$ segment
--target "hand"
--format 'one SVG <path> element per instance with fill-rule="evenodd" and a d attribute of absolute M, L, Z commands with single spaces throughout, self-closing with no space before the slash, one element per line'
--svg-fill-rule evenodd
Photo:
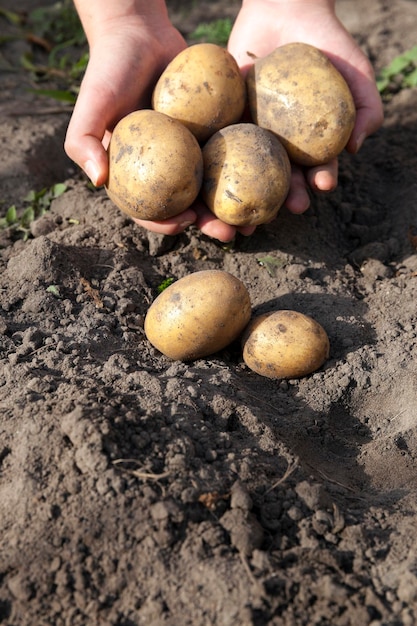
<path fill-rule="evenodd" d="M 311 44 L 323 51 L 345 78 L 351 90 L 357 109 L 356 123 L 346 148 L 349 153 L 357 153 L 365 138 L 377 130 L 383 121 L 382 104 L 375 83 L 373 70 L 369 61 L 352 37 L 336 17 L 333 0 L 246 0 L 236 20 L 229 42 L 229 51 L 234 55 L 244 75 L 253 62 L 253 56 L 264 57 L 277 47 L 292 42 L 302 42 Z M 290 191 L 286 201 L 287 208 L 294 213 L 302 213 L 307 209 L 310 203 L 308 188 L 323 192 L 330 191 L 337 186 L 338 162 L 334 160 L 326 165 L 305 169 L 294 166 Z"/>
<path fill-rule="evenodd" d="M 65 147 L 68 156 L 78 164 L 96 186 L 104 185 L 108 176 L 108 157 L 106 149 L 114 126 L 123 117 L 134 110 L 150 106 L 151 91 L 158 77 L 166 66 L 187 44 L 167 19 L 153 20 L 151 27 L 141 18 L 132 15 L 106 21 L 98 30 L 96 23 L 87 25 L 86 31 L 89 35 L 90 59 L 67 132 Z M 236 229 L 218 220 L 201 201 L 179 215 L 165 221 L 157 222 L 134 219 L 136 223 L 152 231 L 170 235 L 177 234 L 194 222 L 204 233 L 223 241 L 229 241 L 235 236 Z M 249 235 L 255 228 L 247 227 L 239 230 Z"/>
<path fill-rule="evenodd" d="M 90 44 L 90 58 L 86 72 L 67 132 L 65 147 L 67 153 L 86 173 L 95 185 L 100 186 L 106 182 L 108 174 L 108 158 L 106 150 L 112 130 L 117 122 L 123 117 L 134 110 L 150 106 L 150 96 L 152 87 L 160 73 L 174 56 L 187 45 L 179 33 L 170 23 L 161 26 L 157 38 L 143 20 L 129 16 L 112 21 L 103 28 Z"/>

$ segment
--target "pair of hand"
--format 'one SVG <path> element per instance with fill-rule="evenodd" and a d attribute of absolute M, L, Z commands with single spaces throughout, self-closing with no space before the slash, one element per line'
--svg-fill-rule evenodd
<path fill-rule="evenodd" d="M 141 15 L 118 16 L 86 30 L 90 46 L 90 59 L 68 129 L 65 145 L 66 152 L 86 173 L 95 185 L 105 184 L 108 172 L 107 145 L 113 128 L 121 118 L 136 109 L 149 106 L 151 89 L 165 67 L 187 44 L 163 11 L 160 16 L 147 20 Z M 309 43 L 324 51 L 345 78 L 353 95 L 357 111 L 356 123 L 346 148 L 350 153 L 356 153 L 367 136 L 376 131 L 383 122 L 382 104 L 376 87 L 371 63 L 335 15 L 333 3 L 326 0 L 246 0 L 237 16 L 228 46 L 244 75 L 253 61 L 253 55 L 263 57 L 278 46 L 295 41 Z M 251 234 L 255 227 L 236 228 L 220 221 L 199 201 L 178 216 L 162 222 L 134 220 L 149 230 L 169 235 L 177 234 L 193 223 L 205 234 L 224 242 L 232 240 L 237 230 L 245 235 Z M 310 205 L 309 189 L 320 192 L 332 191 L 337 185 L 338 164 L 335 160 L 323 166 L 306 169 L 293 167 L 291 187 L 285 205 L 292 213 L 303 213 Z"/>

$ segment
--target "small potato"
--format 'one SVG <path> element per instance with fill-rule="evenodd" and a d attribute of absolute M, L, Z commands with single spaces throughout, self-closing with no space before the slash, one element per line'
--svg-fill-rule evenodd
<path fill-rule="evenodd" d="M 144 328 L 146 336 L 152 345 L 169 358 L 176 360 L 188 361 L 204 357 L 223 349 L 239 336 L 250 319 L 251 313 L 250 296 L 244 284 L 230 273 L 220 270 L 203 270 L 183 277 L 168 287 L 157 297 L 148 310 L 145 320 Z"/>
<path fill-rule="evenodd" d="M 254 317 L 245 330 L 242 340 L 244 362 L 250 369 L 265 377 L 286 379 L 303 377 L 313 372 L 322 366 L 329 356 L 329 339 L 323 327 L 310 317 L 299 312 L 287 310 L 279 310 Z"/>
<path fill-rule="evenodd" d="M 201 193 L 202 198 L 213 213 L 224 222 L 235 226 L 256 225 L 268 222 L 275 218 L 285 200 L 289 190 L 291 172 L 289 159 L 285 149 L 274 134 L 253 124 L 241 123 L 226 127 L 214 134 L 203 147 L 204 172 Z"/>
<path fill-rule="evenodd" d="M 186 48 L 174 58 L 161 75 L 154 89 L 152 100 L 153 108 L 180 121 L 202 142 L 206 140 L 219 129 L 236 122 L 241 118 L 246 102 L 246 90 L 245 81 L 234 58 L 226 49 L 212 43 L 199 43 Z"/>
<path fill-rule="evenodd" d="M 326 163 L 338 155 L 345 147 L 353 129 L 356 115 L 354 101 L 346 81 L 324 53 L 313 46 L 302 43 L 290 43 L 277 48 L 266 57 L 257 59 L 247 74 L 247 86 L 249 105 L 253 120 L 257 124 L 274 132 L 281 139 L 293 162 L 307 166 L 313 166 Z"/>
<path fill-rule="evenodd" d="M 190 131 L 177 121 L 161 113 L 150 110 L 138 110 L 120 120 L 113 132 L 108 149 L 109 161 L 109 174 L 106 186 L 107 195 L 123 211 L 132 217 L 147 220 L 164 220 L 180 213 L 188 208 L 198 195 L 202 183 L 203 163 L 201 150 L 197 141 Z"/>

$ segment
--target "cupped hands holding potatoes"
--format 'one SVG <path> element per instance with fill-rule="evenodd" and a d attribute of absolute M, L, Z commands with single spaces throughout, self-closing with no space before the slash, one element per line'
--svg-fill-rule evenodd
<path fill-rule="evenodd" d="M 140 108 L 150 108 L 152 91 L 159 77 L 171 60 L 187 47 L 185 41 L 169 20 L 165 3 L 161 0 L 120 0 L 116 3 L 99 0 L 76 0 L 76 5 L 88 39 L 90 48 L 90 60 L 68 129 L 65 146 L 68 155 L 83 168 L 94 184 L 101 185 L 107 182 L 109 174 L 108 143 L 115 125 L 128 114 Z M 348 152 L 356 152 L 365 138 L 375 131 L 382 123 L 382 106 L 375 84 L 371 65 L 356 43 L 336 17 L 333 0 L 245 0 L 239 13 L 229 41 L 229 48 L 244 76 L 257 57 L 265 57 L 278 47 L 291 42 L 304 42 L 323 50 L 345 79 L 352 94 L 356 111 L 355 121 L 346 144 Z M 225 241 L 231 240 L 238 231 L 250 235 L 257 224 L 230 224 L 215 216 L 203 201 L 198 200 L 181 212 L 167 219 L 149 220 L 133 219 L 148 229 L 165 234 L 177 234 L 193 223 L 209 236 Z M 301 213 L 309 207 L 309 188 L 319 191 L 329 191 L 337 185 L 337 158 L 332 158 L 330 162 L 310 165 L 293 165 L 290 185 L 285 204 L 292 212 Z"/>

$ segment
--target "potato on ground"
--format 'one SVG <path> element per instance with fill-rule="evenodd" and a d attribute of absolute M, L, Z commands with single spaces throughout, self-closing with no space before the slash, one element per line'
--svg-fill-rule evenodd
<path fill-rule="evenodd" d="M 253 318 L 245 330 L 242 340 L 244 362 L 250 369 L 265 377 L 286 379 L 303 377 L 319 369 L 329 357 L 329 340 L 327 334 L 321 325 L 310 317 L 297 311 L 283 310 L 278 310 L 263 314 Z"/>
<path fill-rule="evenodd" d="M 179 53 L 164 70 L 154 89 L 152 100 L 153 108 L 182 122 L 202 143 L 218 130 L 240 120 L 246 103 L 246 88 L 245 81 L 234 58 L 226 49 L 211 43 L 201 43 L 190 46 Z"/>
<path fill-rule="evenodd" d="M 171 359 L 185 361 L 197 359 L 213 354 L 226 347 L 240 335 L 250 319 L 251 313 L 251 303 L 247 288 L 240 280 L 229 273 L 221 270 L 203 270 L 183 277 L 165 289 L 154 301 L 147 312 L 144 326 L 146 337 L 154 347 Z"/>
<path fill-rule="evenodd" d="M 201 194 L 202 198 L 213 213 L 224 222 L 236 226 L 257 225 L 271 221 L 277 214 L 284 202 L 289 190 L 291 169 L 288 156 L 280 141 L 274 134 L 251 123 L 240 123 L 223 128 L 212 136 L 203 148 L 204 173 Z"/>
<path fill-rule="evenodd" d="M 247 74 L 247 86 L 249 106 L 253 120 L 257 124 L 274 132 L 281 139 L 293 162 L 307 166 L 313 166 L 326 163 L 335 157 L 345 148 L 354 126 L 356 113 L 353 97 L 344 78 L 324 53 L 313 46 L 295 42 L 278 47 L 266 57 L 257 59 Z"/>
<path fill-rule="evenodd" d="M 106 186 L 107 194 L 120 209 L 131 217 L 147 220 L 164 220 L 182 212 L 190 206 L 198 195 L 202 183 L 203 164 L 200 146 L 191 132 L 177 121 L 161 113 L 150 110 L 138 110 L 121 119 L 113 131 L 108 149 L 109 161 L 109 174 Z"/>

